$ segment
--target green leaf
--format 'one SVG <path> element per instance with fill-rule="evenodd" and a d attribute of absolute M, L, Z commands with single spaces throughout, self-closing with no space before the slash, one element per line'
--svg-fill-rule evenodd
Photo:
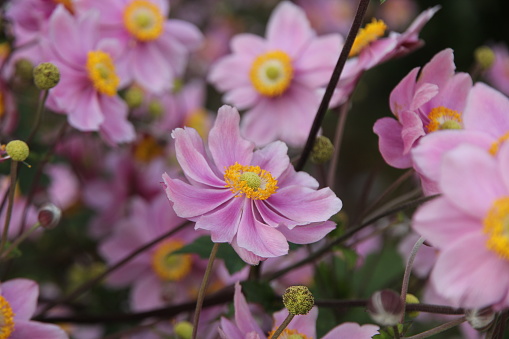
<path fill-rule="evenodd" d="M 172 253 L 175 254 L 188 254 L 186 253 L 196 254 L 200 256 L 200 258 L 205 259 L 209 258 L 213 246 L 213 242 L 211 241 L 209 236 L 203 236 L 198 238 L 193 242 Z"/>
<path fill-rule="evenodd" d="M 282 306 L 282 302 L 281 298 L 277 297 L 272 288 L 268 282 L 262 282 L 249 280 L 241 283 L 242 287 L 242 291 L 248 302 L 256 303 L 260 304 L 267 313 L 271 313 L 275 311 L 280 310 Z"/>
<path fill-rule="evenodd" d="M 233 274 L 239 271 L 244 268 L 246 264 L 238 255 L 232 247 L 228 244 L 224 244 L 219 247 L 217 254 L 217 257 L 224 260 L 225 265 L 229 273 Z"/>

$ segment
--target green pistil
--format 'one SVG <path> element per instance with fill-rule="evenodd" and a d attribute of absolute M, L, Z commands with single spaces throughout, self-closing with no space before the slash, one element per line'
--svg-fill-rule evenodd
<path fill-rule="evenodd" d="M 458 122 L 453 120 L 450 120 L 446 121 L 440 125 L 439 129 L 443 130 L 450 129 L 462 129 L 462 125 Z"/>
<path fill-rule="evenodd" d="M 279 78 L 280 76 L 280 71 L 277 67 L 271 66 L 269 66 L 266 70 L 266 76 L 271 80 L 275 80 Z"/>
<path fill-rule="evenodd" d="M 260 187 L 261 183 L 261 179 L 256 173 L 252 172 L 243 172 L 240 177 L 240 181 L 245 181 L 247 186 L 251 188 L 252 189 L 257 189 Z"/>

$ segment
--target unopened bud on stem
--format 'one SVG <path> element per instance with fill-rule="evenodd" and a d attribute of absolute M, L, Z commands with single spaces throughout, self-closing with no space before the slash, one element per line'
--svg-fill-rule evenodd
<path fill-rule="evenodd" d="M 41 226 L 47 229 L 51 229 L 57 226 L 61 218 L 61 210 L 55 205 L 51 203 L 46 203 L 40 207 L 38 211 L 38 220 Z"/>
<path fill-rule="evenodd" d="M 27 144 L 23 141 L 19 140 L 14 140 L 9 142 L 6 146 L 6 153 L 10 156 L 12 160 L 21 162 L 23 161 L 28 157 L 29 153 L 29 148 Z"/>
<path fill-rule="evenodd" d="M 33 69 L 34 82 L 37 87 L 42 90 L 47 90 L 52 88 L 56 86 L 60 79 L 60 73 L 58 68 L 54 64 L 50 63 L 42 63 L 37 66 Z"/>
<path fill-rule="evenodd" d="M 373 320 L 379 324 L 385 326 L 394 326 L 399 323 L 403 310 L 403 304 L 399 294 L 391 290 L 382 290 L 374 293 L 368 301 L 367 309 Z"/>
<path fill-rule="evenodd" d="M 286 290 L 282 297 L 284 305 L 288 310 L 290 314 L 297 315 L 303 315 L 307 314 L 311 310 L 314 305 L 314 299 L 312 294 L 306 286 L 289 286 Z"/>

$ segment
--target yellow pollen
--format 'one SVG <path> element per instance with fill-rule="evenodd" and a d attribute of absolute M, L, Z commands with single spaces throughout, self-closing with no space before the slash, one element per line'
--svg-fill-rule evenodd
<path fill-rule="evenodd" d="M 101 51 L 89 51 L 86 66 L 89 77 L 98 92 L 111 96 L 116 94 L 120 80 L 115 71 L 115 67 L 112 58 L 108 53 Z"/>
<path fill-rule="evenodd" d="M 152 256 L 152 267 L 157 276 L 163 280 L 175 281 L 183 278 L 191 271 L 192 265 L 192 258 L 190 254 L 171 254 L 184 246 L 184 242 L 179 240 L 167 240 L 158 246 Z"/>
<path fill-rule="evenodd" d="M 372 42 L 376 40 L 380 37 L 383 36 L 387 28 L 386 24 L 381 20 L 376 20 L 374 17 L 373 20 L 364 27 L 366 28 L 361 28 L 355 39 L 351 50 L 348 56 L 352 57 L 357 55 L 367 46 Z"/>
<path fill-rule="evenodd" d="M 290 329 L 285 329 L 280 335 L 277 339 L 314 339 L 312 338 L 300 333 L 296 330 Z M 272 337 L 275 332 L 275 330 L 274 330 L 270 332 L 269 333 L 267 337 L 268 339 L 272 338 Z"/>
<path fill-rule="evenodd" d="M 8 301 L 2 296 L 0 296 L 0 339 L 5 339 L 9 338 L 11 334 L 14 330 L 14 317 L 15 315 Z"/>
<path fill-rule="evenodd" d="M 164 154 L 164 149 L 157 141 L 153 136 L 147 135 L 142 138 L 142 139 L 139 143 L 134 146 L 134 158 L 144 163 L 148 163 L 154 159 Z"/>
<path fill-rule="evenodd" d="M 124 24 L 127 30 L 139 41 L 149 41 L 157 39 L 163 33 L 164 17 L 158 6 L 151 2 L 146 0 L 134 0 L 124 9 L 123 18 Z"/>
<path fill-rule="evenodd" d="M 260 94 L 271 97 L 279 96 L 285 92 L 289 86 L 293 77 L 293 70 L 291 58 L 285 52 L 278 50 L 268 52 L 257 57 L 253 63 L 250 72 L 250 79 L 254 87 Z"/>
<path fill-rule="evenodd" d="M 499 149 L 501 144 L 506 141 L 509 140 L 509 132 L 507 132 L 496 141 L 492 144 L 489 150 L 489 153 L 493 155 L 496 155 Z"/>
<path fill-rule="evenodd" d="M 509 260 L 509 196 L 507 196 L 496 200 L 484 219 L 483 223 L 484 225 L 484 232 L 489 235 L 489 237 L 486 243 L 488 249 L 493 251 L 505 260 Z"/>
<path fill-rule="evenodd" d="M 226 168 L 225 167 L 224 179 L 226 183 L 225 187 L 229 187 L 235 197 L 241 197 L 244 195 L 248 198 L 258 200 L 265 200 L 275 193 L 278 188 L 277 182 L 268 171 L 263 170 L 258 166 L 244 166 L 236 163 Z"/>
<path fill-rule="evenodd" d="M 452 110 L 442 106 L 438 106 L 440 107 L 433 108 L 429 114 L 428 113 L 429 122 L 426 126 L 428 133 L 433 132 L 437 130 L 448 129 L 462 129 L 462 121 L 461 114 L 454 110 Z"/>

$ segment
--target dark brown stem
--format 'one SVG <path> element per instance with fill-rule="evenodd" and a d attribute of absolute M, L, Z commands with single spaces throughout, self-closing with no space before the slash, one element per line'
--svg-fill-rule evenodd
<path fill-rule="evenodd" d="M 18 161 L 11 160 L 10 175 L 9 198 L 8 202 L 6 215 L 5 220 L 0 247 L 0 252 L 4 251 L 7 240 L 10 223 L 14 201 L 15 190 L 16 186 L 17 174 Z"/>

